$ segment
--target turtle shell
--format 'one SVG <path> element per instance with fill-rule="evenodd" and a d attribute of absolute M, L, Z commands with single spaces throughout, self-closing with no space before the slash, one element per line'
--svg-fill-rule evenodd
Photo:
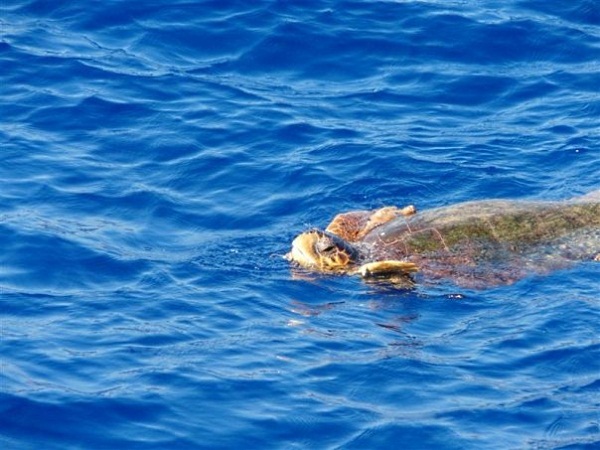
<path fill-rule="evenodd" d="M 516 202 L 497 200 L 471 202 L 419 212 L 413 216 L 401 216 L 372 230 L 362 240 L 362 247 L 366 260 L 396 259 L 414 262 L 425 279 L 451 278 L 460 284 L 472 286 L 509 283 L 533 272 L 541 273 L 567 266 L 572 260 L 593 259 L 600 251 L 600 203 L 591 198 L 585 201 L 567 202 Z"/>

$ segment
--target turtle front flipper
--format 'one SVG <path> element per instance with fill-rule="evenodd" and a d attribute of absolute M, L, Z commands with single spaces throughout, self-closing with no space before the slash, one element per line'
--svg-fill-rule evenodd
<path fill-rule="evenodd" d="M 417 272 L 418 268 L 416 264 L 410 262 L 395 260 L 385 260 L 383 261 L 379 261 L 367 263 L 362 265 L 357 269 L 357 273 L 363 278 L 367 280 L 388 280 L 393 281 L 397 279 L 405 279 L 409 278 L 411 274 Z"/>
<path fill-rule="evenodd" d="M 374 229 L 400 216 L 408 217 L 416 213 L 416 208 L 412 205 L 401 208 L 390 206 L 384 207 L 371 211 L 354 211 L 346 213 L 338 214 L 328 226 L 325 231 L 333 233 L 349 242 L 357 242 Z"/>

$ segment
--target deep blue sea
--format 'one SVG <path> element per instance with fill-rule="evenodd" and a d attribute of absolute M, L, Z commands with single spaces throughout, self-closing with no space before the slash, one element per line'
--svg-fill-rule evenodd
<path fill-rule="evenodd" d="M 505 286 L 473 291 L 448 283 L 403 290 L 373 286 L 351 276 L 296 278 L 283 257 L 295 235 L 311 226 L 324 227 L 339 211 L 411 204 L 423 209 L 483 198 L 558 200 L 600 189 L 600 5 L 597 0 L 245 1 L 91 1 L 1 0 L 0 9 L 0 447 L 4 449 L 600 449 L 600 263 L 587 262 Z"/>

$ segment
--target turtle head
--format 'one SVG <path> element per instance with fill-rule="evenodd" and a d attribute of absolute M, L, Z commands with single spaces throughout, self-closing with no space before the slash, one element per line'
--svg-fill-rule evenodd
<path fill-rule="evenodd" d="M 347 269 L 357 261 L 358 256 L 358 252 L 354 247 L 344 240 L 336 235 L 322 230 L 315 229 L 303 233 L 297 236 L 292 243 L 292 249 L 286 256 L 287 259 L 296 263 L 305 268 L 314 269 L 321 271 L 343 271 Z"/>

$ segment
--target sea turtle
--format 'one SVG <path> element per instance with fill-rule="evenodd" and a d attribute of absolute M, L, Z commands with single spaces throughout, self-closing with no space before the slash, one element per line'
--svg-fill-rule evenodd
<path fill-rule="evenodd" d="M 357 274 L 368 280 L 383 280 L 402 283 L 412 283 L 416 277 L 431 281 L 447 278 L 462 286 L 479 288 L 502 284 L 509 284 L 531 273 L 543 273 L 566 266 L 571 262 L 586 259 L 600 261 L 600 190 L 585 196 L 561 202 L 546 202 L 495 200 L 474 201 L 418 212 L 412 205 L 404 208 L 386 207 L 371 211 L 356 211 L 337 215 L 325 230 L 314 229 L 304 232 L 295 238 L 286 259 L 306 269 L 319 272 Z"/>

